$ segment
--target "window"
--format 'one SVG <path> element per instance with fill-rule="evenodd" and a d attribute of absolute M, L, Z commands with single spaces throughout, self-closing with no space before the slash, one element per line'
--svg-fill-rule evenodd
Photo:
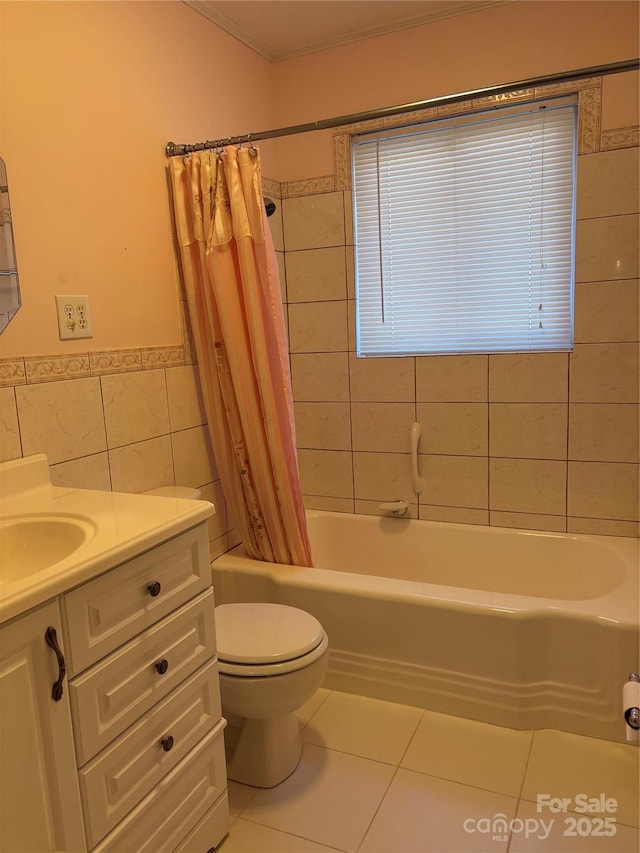
<path fill-rule="evenodd" d="M 357 355 L 362 356 L 391 356 L 450 353 L 556 351 L 572 348 L 576 138 L 577 105 L 572 98 L 504 108 L 356 137 L 352 144 L 355 222 Z"/>

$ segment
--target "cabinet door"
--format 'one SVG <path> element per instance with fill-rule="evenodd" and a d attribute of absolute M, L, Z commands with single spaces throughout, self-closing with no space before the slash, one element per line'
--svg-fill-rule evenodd
<path fill-rule="evenodd" d="M 62 643 L 61 621 L 57 603 L 52 602 L 0 628 L 0 850 L 15 853 L 46 853 L 50 851 L 86 851 L 76 769 L 67 682 L 64 680 L 62 700 L 53 701 L 52 685 L 58 678 L 58 662 L 52 649 L 46 644 L 45 633 L 50 625 L 56 629 L 58 644 Z"/>

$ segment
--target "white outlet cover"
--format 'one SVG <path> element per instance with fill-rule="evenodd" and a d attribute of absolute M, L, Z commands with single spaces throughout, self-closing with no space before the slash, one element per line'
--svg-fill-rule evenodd
<path fill-rule="evenodd" d="M 88 295 L 55 295 L 59 334 L 61 340 L 84 339 L 92 337 L 92 326 L 89 299 Z"/>

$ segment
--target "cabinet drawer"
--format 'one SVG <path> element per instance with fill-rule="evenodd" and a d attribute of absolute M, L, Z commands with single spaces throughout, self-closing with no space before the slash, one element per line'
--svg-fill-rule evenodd
<path fill-rule="evenodd" d="M 74 733 L 79 766 L 84 764 L 193 672 L 215 655 L 214 609 L 213 590 L 209 590 L 199 596 L 72 681 L 70 685 L 70 696 L 75 724 Z"/>
<path fill-rule="evenodd" d="M 225 723 L 223 719 L 173 770 L 163 777 L 159 783 L 98 846 L 93 853 L 170 853 L 176 849 L 213 806 L 217 807 L 219 841 L 228 829 L 228 806 L 226 796 L 226 774 L 223 733 Z M 217 843 L 214 838 L 210 847 Z"/>
<path fill-rule="evenodd" d="M 69 664 L 71 676 L 78 673 L 159 620 L 174 609 L 211 585 L 211 575 L 207 527 L 204 523 L 67 593 L 63 599 L 67 633 L 67 646 L 71 651 Z"/>
<path fill-rule="evenodd" d="M 201 820 L 179 846 L 175 848 L 174 853 L 207 853 L 218 846 L 229 832 L 229 811 L 228 798 L 226 793 Z"/>
<path fill-rule="evenodd" d="M 151 789 L 163 776 L 177 764 L 220 719 L 221 715 L 217 662 L 213 661 L 201 669 L 150 711 L 80 771 L 79 776 L 89 847 L 93 846 L 127 814 Z"/>

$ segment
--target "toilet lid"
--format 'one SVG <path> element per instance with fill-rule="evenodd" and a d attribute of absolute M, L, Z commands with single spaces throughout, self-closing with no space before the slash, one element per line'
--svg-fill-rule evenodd
<path fill-rule="evenodd" d="M 264 603 L 221 604 L 215 608 L 216 629 L 219 660 L 242 664 L 265 664 L 294 659 L 306 654 L 317 647 L 324 637 L 324 631 L 320 623 L 311 615 L 297 608 L 284 605 Z"/>

